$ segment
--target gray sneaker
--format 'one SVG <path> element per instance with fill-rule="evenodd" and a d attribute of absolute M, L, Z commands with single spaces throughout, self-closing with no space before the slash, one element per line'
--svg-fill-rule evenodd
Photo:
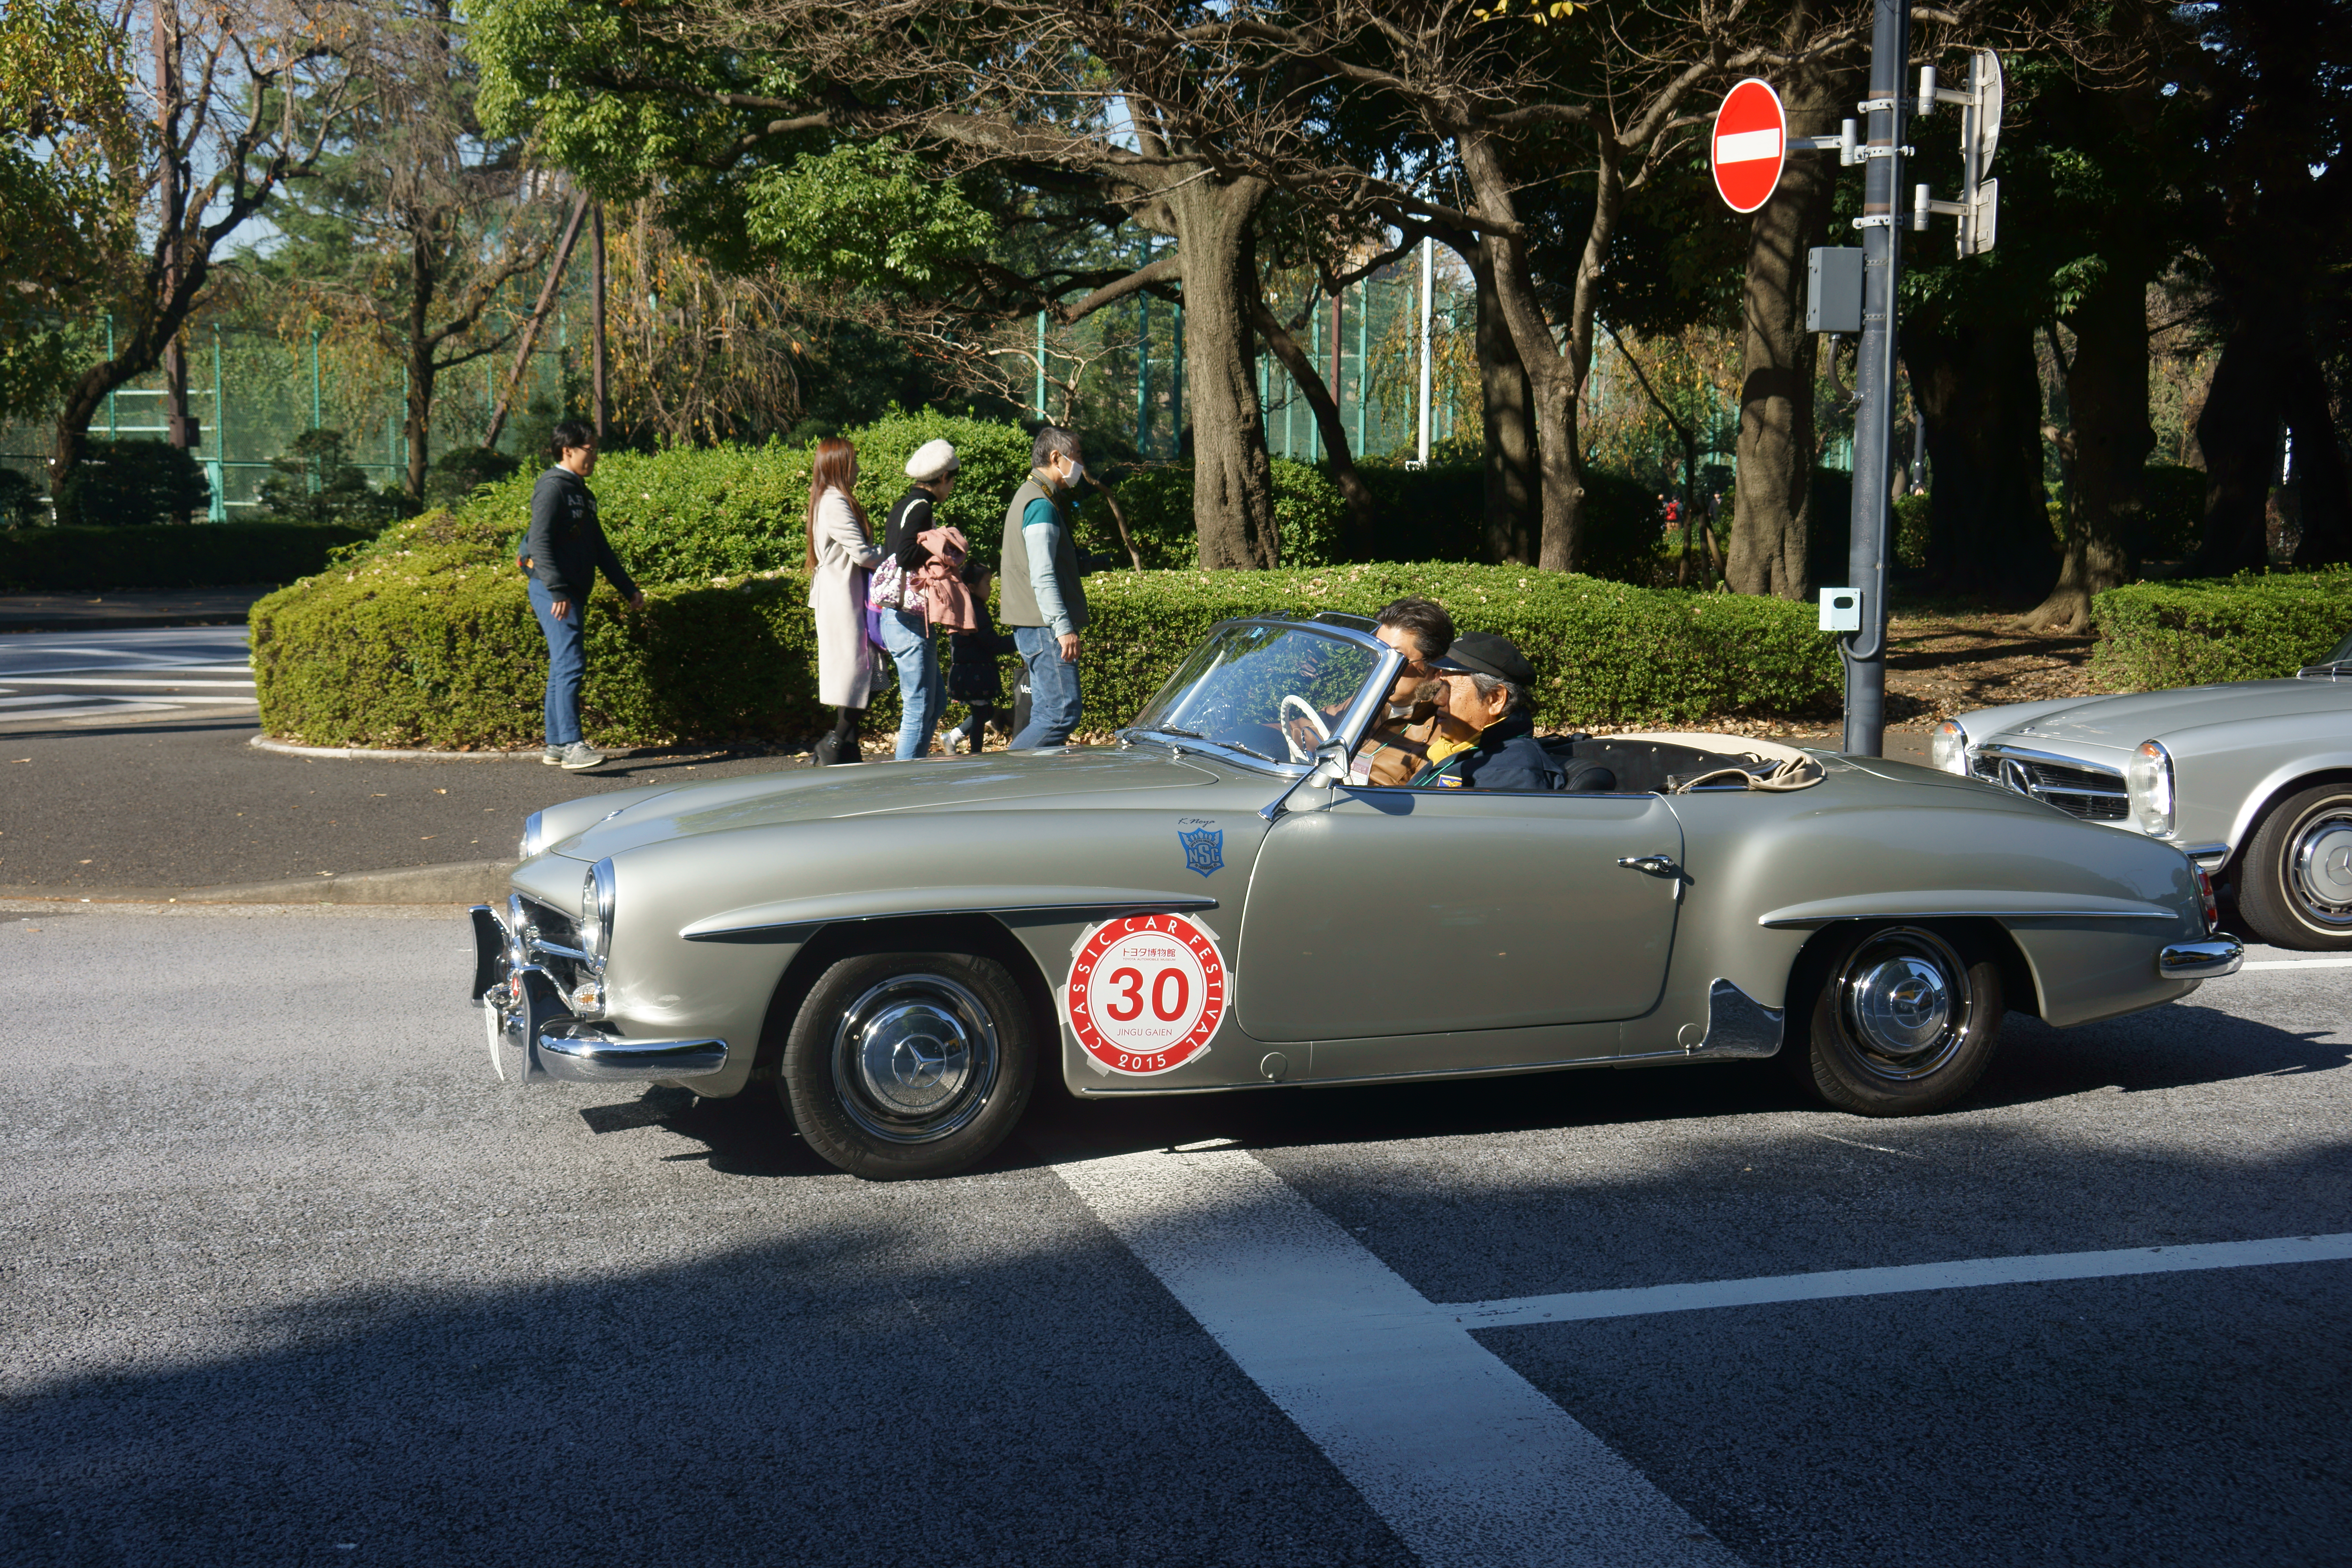
<path fill-rule="evenodd" d="M 541 762 L 546 765 L 560 765 L 563 763 L 565 749 L 553 744 L 550 744 L 545 747 Z"/>
<path fill-rule="evenodd" d="M 572 743 L 562 752 L 560 765 L 569 772 L 596 768 L 606 761 L 605 754 L 593 749 L 583 741 Z"/>

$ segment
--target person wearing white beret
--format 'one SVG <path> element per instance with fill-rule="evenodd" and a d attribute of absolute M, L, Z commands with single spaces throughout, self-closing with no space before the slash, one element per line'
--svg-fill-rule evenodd
<path fill-rule="evenodd" d="M 884 647 L 896 664 L 902 697 L 902 718 L 895 752 L 896 761 L 927 755 L 944 707 L 944 691 L 936 637 L 923 614 L 898 606 L 886 606 L 878 616 Z M 887 515 L 882 543 L 884 557 L 895 560 L 901 574 L 911 576 L 929 560 L 919 535 L 938 526 L 933 515 L 937 505 L 952 493 L 960 463 L 953 446 L 936 437 L 919 447 L 904 467 L 912 485 Z"/>

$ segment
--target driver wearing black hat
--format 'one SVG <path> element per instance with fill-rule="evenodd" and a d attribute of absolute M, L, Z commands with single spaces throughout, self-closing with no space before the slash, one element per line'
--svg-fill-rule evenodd
<path fill-rule="evenodd" d="M 1528 692 L 1536 679 L 1532 668 L 1511 642 L 1496 635 L 1473 632 L 1457 635 L 1444 657 L 1430 661 L 1445 689 L 1441 711 L 1465 730 L 1477 734 L 1473 745 L 1420 771 L 1409 782 L 1409 787 L 1548 792 L 1563 788 L 1564 771 L 1535 738 Z"/>

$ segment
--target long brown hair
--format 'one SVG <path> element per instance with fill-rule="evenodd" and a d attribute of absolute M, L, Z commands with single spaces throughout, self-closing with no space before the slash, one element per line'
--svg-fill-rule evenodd
<path fill-rule="evenodd" d="M 856 454 L 853 444 L 844 437 L 827 437 L 817 442 L 812 464 L 806 528 L 805 569 L 813 574 L 817 565 L 816 521 L 819 503 L 828 489 L 841 490 L 867 543 L 872 543 L 872 530 L 866 513 L 854 493 Z"/>

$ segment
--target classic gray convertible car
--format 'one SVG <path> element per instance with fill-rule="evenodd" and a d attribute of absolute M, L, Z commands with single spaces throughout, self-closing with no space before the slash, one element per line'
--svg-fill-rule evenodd
<path fill-rule="evenodd" d="M 844 1170 L 872 1178 L 944 1175 L 980 1159 L 1012 1130 L 1043 1067 L 1086 1099 L 1780 1057 L 1828 1102 L 1864 1115 L 1919 1114 L 1951 1103 L 1982 1073 L 2011 1007 L 2068 1026 L 2161 1005 L 2239 965 L 2239 942 L 2212 930 L 2210 894 L 2193 861 L 2167 844 L 2085 824 L 2033 798 L 1927 769 L 1714 735 L 1561 736 L 1544 744 L 1575 763 L 1576 794 L 1369 786 L 1356 761 L 1402 664 L 1361 621 L 1261 617 L 1216 626 L 1115 744 L 805 771 L 607 793 L 532 816 L 507 906 L 474 910 L 478 958 L 471 986 L 503 1081 L 671 1082 L 709 1097 L 775 1096 L 810 1147 Z"/>
<path fill-rule="evenodd" d="M 2180 846 L 2231 894 L 2246 925 L 2273 944 L 2305 950 L 2352 950 L 2352 636 L 2294 679 L 2218 684 L 2113 697 L 2013 704 L 1965 714 L 1940 726 L 1931 757 L 1937 767 L 2003 785 L 2077 816 Z"/>

